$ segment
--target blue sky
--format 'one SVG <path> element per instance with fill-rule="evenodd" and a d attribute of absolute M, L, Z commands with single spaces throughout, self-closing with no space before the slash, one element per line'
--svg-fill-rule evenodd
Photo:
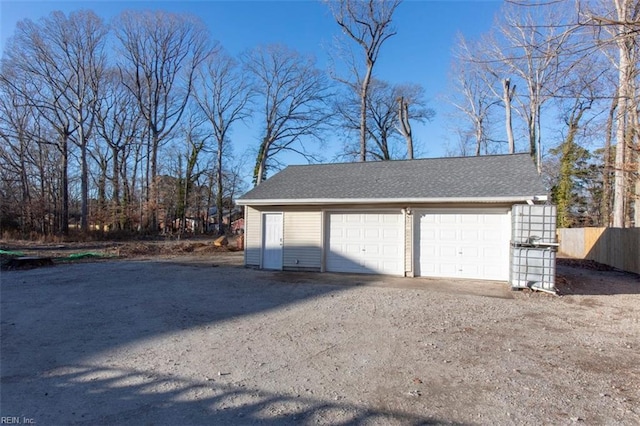
<path fill-rule="evenodd" d="M 209 28 L 213 39 L 217 40 L 233 55 L 260 44 L 283 43 L 302 52 L 314 54 L 320 66 L 325 68 L 333 38 L 339 34 L 338 28 L 325 5 L 317 1 L 138 1 L 91 1 L 75 2 L 53 1 L 10 1 L 2 0 L 0 4 L 0 46 L 3 52 L 7 39 L 13 34 L 16 22 L 26 18 L 36 20 L 55 10 L 66 12 L 82 9 L 92 9 L 107 21 L 125 9 L 162 9 L 174 12 L 188 12 L 199 16 Z M 415 139 L 423 157 L 437 157 L 445 154 L 447 141 L 452 143 L 455 137 L 449 137 L 447 120 L 452 108 L 438 98 L 448 91 L 448 76 L 451 59 L 451 51 L 458 31 L 471 39 L 490 29 L 502 2 L 495 0 L 405 0 L 396 11 L 393 20 L 398 33 L 384 44 L 375 71 L 376 77 L 395 83 L 411 82 L 421 84 L 425 89 L 430 105 L 436 112 L 436 120 L 423 126 L 414 126 Z M 246 128 L 236 128 L 234 152 L 241 154 L 257 144 L 260 130 L 259 122 L 249 122 Z M 324 157 L 330 161 L 337 153 L 340 143 L 329 140 Z M 293 157 L 287 163 L 304 163 L 305 159 Z"/>

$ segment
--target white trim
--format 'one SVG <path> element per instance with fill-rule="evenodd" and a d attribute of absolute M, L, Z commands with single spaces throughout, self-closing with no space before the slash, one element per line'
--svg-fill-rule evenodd
<path fill-rule="evenodd" d="M 317 205 L 340 204 L 383 204 L 396 203 L 400 204 L 411 203 L 511 203 L 532 201 L 544 202 L 549 198 L 545 195 L 537 196 L 519 196 L 497 197 L 454 197 L 446 198 L 442 197 L 422 198 L 361 198 L 355 199 L 351 198 L 321 199 L 253 199 L 244 200 L 240 199 L 235 202 L 239 205 L 255 206 L 280 205 Z"/>
<path fill-rule="evenodd" d="M 407 276 L 406 265 L 406 258 L 409 254 L 410 260 L 410 273 L 411 277 L 415 277 L 415 249 L 414 249 L 416 241 L 415 234 L 415 221 L 414 212 L 410 210 L 406 209 L 402 209 L 403 213 L 404 227 L 404 246 L 405 268 L 404 275 Z M 411 222 L 411 245 L 408 253 L 406 248 L 407 242 L 407 222 Z"/>

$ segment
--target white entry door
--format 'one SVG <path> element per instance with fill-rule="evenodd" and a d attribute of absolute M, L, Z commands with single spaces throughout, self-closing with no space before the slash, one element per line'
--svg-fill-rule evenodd
<path fill-rule="evenodd" d="M 332 272 L 367 273 L 394 275 L 404 275 L 404 220 L 402 215 L 397 213 L 351 212 L 330 212 L 327 217 L 328 236 L 326 258 L 326 270 Z"/>
<path fill-rule="evenodd" d="M 468 211 L 427 212 L 416 214 L 419 218 L 418 229 L 418 276 L 500 280 L 508 280 L 509 270 L 509 256 L 510 222 L 508 212 L 500 210 L 488 211 Z"/>
<path fill-rule="evenodd" d="M 264 213 L 262 218 L 263 222 L 262 261 L 262 268 L 269 269 L 281 270 L 283 263 L 283 213 Z"/>

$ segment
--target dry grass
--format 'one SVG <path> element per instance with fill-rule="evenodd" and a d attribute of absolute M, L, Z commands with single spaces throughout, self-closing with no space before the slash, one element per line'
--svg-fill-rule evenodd
<path fill-rule="evenodd" d="M 0 240 L 0 249 L 8 251 L 21 252 L 24 256 L 37 257 L 47 257 L 56 259 L 60 261 L 70 261 L 66 259 L 71 255 L 82 253 L 91 253 L 98 256 L 91 259 L 81 259 L 85 261 L 94 261 L 100 257 L 115 258 L 159 257 L 187 255 L 203 255 L 238 251 L 236 240 L 231 237 L 228 246 L 220 247 L 214 245 L 214 239 L 209 237 L 182 241 L 162 240 L 144 241 L 140 240 L 120 241 L 78 241 L 66 242 L 58 241 L 52 242 L 21 240 Z M 0 266 L 5 268 L 16 255 L 0 254 Z"/>

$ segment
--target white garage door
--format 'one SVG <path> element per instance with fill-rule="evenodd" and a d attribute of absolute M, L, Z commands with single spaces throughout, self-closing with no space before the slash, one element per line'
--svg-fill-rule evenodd
<path fill-rule="evenodd" d="M 418 239 L 418 271 L 419 276 L 466 278 L 497 280 L 508 280 L 509 268 L 509 255 L 510 221 L 507 211 L 486 211 L 480 212 L 452 211 L 450 212 L 427 212 L 419 214 Z"/>
<path fill-rule="evenodd" d="M 404 222 L 402 214 L 363 212 L 358 213 L 332 212 L 327 215 L 328 236 L 326 258 L 326 270 L 333 272 L 366 273 L 374 273 L 394 275 L 404 275 Z"/>

